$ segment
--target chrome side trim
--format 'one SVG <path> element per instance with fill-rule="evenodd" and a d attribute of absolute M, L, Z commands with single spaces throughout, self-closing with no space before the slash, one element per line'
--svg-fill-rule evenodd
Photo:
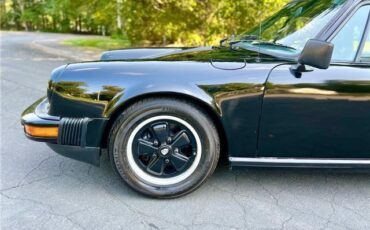
<path fill-rule="evenodd" d="M 229 157 L 229 161 L 231 162 L 240 163 L 253 163 L 264 164 L 262 163 L 271 164 L 312 164 L 321 165 L 319 164 L 328 165 L 332 164 L 337 165 L 357 164 L 361 165 L 370 165 L 370 158 L 368 159 L 313 159 L 305 158 L 307 159 L 285 158 L 270 158 L 266 157 L 256 158 L 251 158 L 233 157 Z"/>

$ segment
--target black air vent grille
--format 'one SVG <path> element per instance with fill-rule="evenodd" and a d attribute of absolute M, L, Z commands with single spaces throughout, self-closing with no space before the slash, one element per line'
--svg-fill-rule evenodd
<path fill-rule="evenodd" d="M 81 146 L 82 139 L 84 131 L 84 124 L 85 119 L 75 118 L 63 118 L 61 121 L 60 126 L 59 143 L 63 145 L 66 145 Z"/>

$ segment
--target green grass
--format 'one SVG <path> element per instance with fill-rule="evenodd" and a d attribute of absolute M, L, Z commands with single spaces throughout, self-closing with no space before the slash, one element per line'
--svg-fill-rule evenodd
<path fill-rule="evenodd" d="M 95 48 L 103 50 L 117 49 L 121 48 L 125 48 L 130 46 L 130 42 L 128 40 L 122 39 L 102 38 L 88 38 L 84 39 L 79 38 L 75 39 L 69 39 L 62 42 L 62 44 L 81 47 Z"/>

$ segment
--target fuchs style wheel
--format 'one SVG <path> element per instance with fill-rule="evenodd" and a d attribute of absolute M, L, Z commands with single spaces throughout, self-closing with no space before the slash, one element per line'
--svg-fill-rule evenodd
<path fill-rule="evenodd" d="M 147 119 L 139 124 L 130 135 L 126 148 L 128 161 L 133 171 L 137 175 L 143 180 L 154 185 L 168 185 L 175 184 L 182 181 L 191 175 L 195 170 L 201 158 L 201 144 L 199 136 L 192 126 L 182 119 L 172 116 L 158 116 Z"/>
<path fill-rule="evenodd" d="M 136 190 L 146 195 L 156 197 L 169 198 L 183 195 L 196 189 L 212 174 L 217 164 L 220 149 L 217 131 L 212 121 L 205 112 L 193 105 L 181 100 L 160 98 L 141 101 L 131 106 L 121 114 L 114 124 L 110 134 L 109 151 L 113 167 L 126 183 Z"/>

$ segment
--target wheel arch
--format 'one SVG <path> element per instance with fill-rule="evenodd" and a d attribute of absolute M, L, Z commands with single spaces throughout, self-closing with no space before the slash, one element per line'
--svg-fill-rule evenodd
<path fill-rule="evenodd" d="M 178 99 L 182 99 L 186 101 L 196 105 L 200 105 L 200 107 L 206 114 L 210 116 L 215 125 L 218 132 L 220 138 L 221 150 L 221 157 L 227 157 L 228 149 L 226 134 L 223 124 L 221 120 L 221 116 L 216 106 L 208 103 L 198 98 L 185 94 L 181 93 L 169 92 L 159 92 L 157 93 L 150 93 L 146 94 L 138 95 L 120 103 L 114 111 L 110 114 L 109 119 L 107 123 L 103 133 L 101 147 L 106 148 L 108 144 L 108 140 L 110 131 L 115 121 L 122 112 L 127 108 L 133 104 L 141 100 L 152 98 L 167 98 L 171 99 L 175 98 Z"/>

